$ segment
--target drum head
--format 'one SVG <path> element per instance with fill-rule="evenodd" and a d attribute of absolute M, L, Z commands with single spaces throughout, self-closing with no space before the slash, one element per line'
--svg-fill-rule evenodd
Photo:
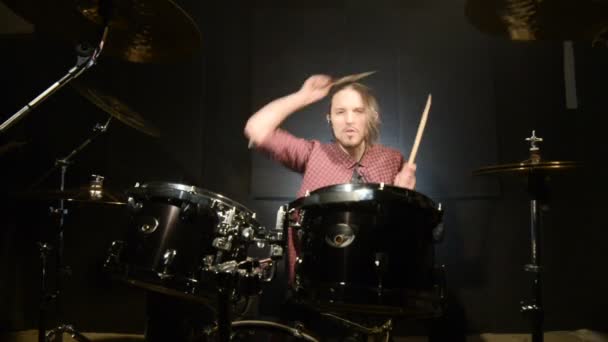
<path fill-rule="evenodd" d="M 407 211 L 416 217 L 417 220 L 422 220 L 425 226 L 432 228 L 436 227 L 442 220 L 442 212 L 439 208 L 436 203 L 426 196 L 416 191 L 389 185 L 372 183 L 357 184 L 349 183 L 323 187 L 312 192 L 307 196 L 299 198 L 289 204 L 289 209 L 300 209 L 317 211 L 327 209 L 370 208 L 381 208 L 385 206 L 398 207 L 402 210 Z"/>

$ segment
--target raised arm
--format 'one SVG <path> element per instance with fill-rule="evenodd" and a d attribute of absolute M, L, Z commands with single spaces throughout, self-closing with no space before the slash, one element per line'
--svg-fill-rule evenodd
<path fill-rule="evenodd" d="M 244 131 L 245 136 L 249 139 L 250 143 L 257 145 L 261 144 L 269 134 L 276 130 L 287 117 L 298 110 L 323 98 L 327 95 L 331 87 L 331 77 L 324 75 L 313 75 L 306 80 L 300 89 L 296 92 L 277 99 L 267 104 L 251 116 L 247 122 Z"/>

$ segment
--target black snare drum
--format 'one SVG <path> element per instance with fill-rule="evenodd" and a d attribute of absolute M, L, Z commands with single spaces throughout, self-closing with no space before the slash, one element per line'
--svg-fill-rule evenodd
<path fill-rule="evenodd" d="M 134 285 L 171 295 L 202 298 L 207 297 L 214 298 L 217 285 L 213 276 L 216 272 L 214 266 L 235 264 L 246 259 L 247 248 L 261 229 L 255 218 L 255 214 L 244 206 L 221 195 L 192 186 L 172 183 L 155 182 L 136 186 L 128 190 L 129 204 L 133 214 L 133 219 L 124 241 L 115 241 L 110 251 L 106 265 L 110 270 Z"/>
<path fill-rule="evenodd" d="M 434 231 L 442 221 L 442 212 L 433 201 L 418 192 L 381 184 L 342 184 L 319 189 L 289 204 L 285 227 L 294 229 L 299 256 L 296 262 L 295 281 L 292 286 L 297 300 L 323 310 L 398 315 L 436 315 L 440 307 L 441 288 L 439 289 L 434 260 Z"/>

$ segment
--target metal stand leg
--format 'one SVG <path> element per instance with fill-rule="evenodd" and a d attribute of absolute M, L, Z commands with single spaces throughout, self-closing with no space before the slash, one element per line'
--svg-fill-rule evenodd
<path fill-rule="evenodd" d="M 92 341 L 79 332 L 74 329 L 72 325 L 61 325 L 49 331 L 46 334 L 46 340 L 50 342 L 58 342 L 63 341 L 63 333 L 67 333 L 74 339 L 80 342 L 90 342 Z"/>
<path fill-rule="evenodd" d="M 374 326 L 370 328 L 331 313 L 321 313 L 321 316 L 340 323 L 346 327 L 354 332 L 361 333 L 369 337 L 380 337 L 382 341 L 390 341 L 392 328 L 392 319 L 389 319 L 382 324 Z"/>
<path fill-rule="evenodd" d="M 544 320 L 544 312 L 542 302 L 542 282 L 541 273 L 542 269 L 541 262 L 541 225 L 542 218 L 541 208 L 546 196 L 546 190 L 544 184 L 544 179 L 542 175 L 530 175 L 529 180 L 529 190 L 532 197 L 530 202 L 531 234 L 531 263 L 524 266 L 524 270 L 532 274 L 532 298 L 530 302 L 522 302 L 521 312 L 528 314 L 531 320 L 532 342 L 542 342 L 544 338 L 543 326 Z"/>
<path fill-rule="evenodd" d="M 234 288 L 233 274 L 225 273 L 220 273 L 220 287 L 218 290 L 218 324 L 219 342 L 227 342 L 231 340 L 231 326 L 232 322 L 231 303 L 231 299 Z"/>
<path fill-rule="evenodd" d="M 41 273 L 40 294 L 39 313 L 38 336 L 38 342 L 45 342 L 46 318 L 46 314 L 48 309 L 48 305 L 51 300 L 55 298 L 55 294 L 48 293 L 47 282 L 48 256 L 52 248 L 49 243 L 44 243 L 40 242 L 39 245 L 41 264 Z"/>

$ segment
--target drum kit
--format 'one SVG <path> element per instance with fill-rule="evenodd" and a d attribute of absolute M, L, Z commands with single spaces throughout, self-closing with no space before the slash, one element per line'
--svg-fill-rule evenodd
<path fill-rule="evenodd" d="M 50 211 L 57 219 L 56 238 L 51 242 L 40 242 L 41 286 L 39 341 L 61 341 L 65 332 L 80 341 L 89 340 L 68 323 L 47 331 L 46 316 L 50 302 L 57 300 L 61 290 L 64 223 L 70 203 L 119 206 L 128 210 L 131 219 L 123 238 L 112 243 L 105 256 L 105 270 L 115 278 L 139 288 L 198 303 L 214 310 L 217 320 L 202 328 L 209 340 L 225 341 L 256 338 L 265 332 L 308 341 L 320 339 L 300 324 L 293 327 L 270 321 L 232 319 L 233 307 L 263 292 L 264 284 L 275 279 L 277 263 L 283 259 L 290 231 L 298 237 L 295 279 L 288 286 L 296 303 L 320 313 L 323 317 L 366 335 L 389 338 L 394 317 L 434 318 L 444 313 L 446 298 L 445 269 L 435 261 L 435 246 L 443 237 L 443 208 L 420 192 L 382 184 L 341 184 L 318 189 L 278 208 L 276 224 L 271 228 L 262 226 L 251 209 L 225 196 L 193 185 L 165 182 L 139 183 L 121 192 L 105 189 L 103 176 L 92 175 L 89 185 L 74 189 L 65 189 L 67 170 L 76 155 L 107 130 L 112 117 L 153 137 L 160 132 L 118 99 L 74 82 L 80 94 L 111 115 L 105 124 L 95 126 L 92 136 L 63 158 L 58 159 L 55 165 L 42 179 L 60 168 L 60 183 L 57 190 L 29 191 L 18 195 L 20 199 L 59 203 Z M 8 128 L 51 94 L 93 66 L 102 53 L 137 63 L 162 62 L 192 53 L 199 45 L 199 32 L 192 20 L 170 0 L 119 2 L 110 0 L 73 2 L 55 2 L 51 5 L 32 1 L 3 0 L 8 6 L 40 28 L 72 38 L 76 32 L 101 37 L 97 46 L 78 57 L 78 63 L 61 79 L 0 126 L 0 132 Z M 493 166 L 477 170 L 475 174 L 522 174 L 530 179 L 532 227 L 532 261 L 525 270 L 535 274 L 533 301 L 522 306 L 522 310 L 533 313 L 535 342 L 542 331 L 542 307 L 540 297 L 540 204 L 545 198 L 545 176 L 553 172 L 578 167 L 578 163 L 542 161 L 537 144 L 541 140 L 532 133 L 530 159 L 522 163 Z M 57 283 L 52 290 L 49 285 L 48 257 L 53 253 L 57 256 Z M 269 253 L 262 258 L 249 256 L 251 246 L 266 247 Z M 353 317 L 375 317 L 379 323 L 369 328 Z"/>

